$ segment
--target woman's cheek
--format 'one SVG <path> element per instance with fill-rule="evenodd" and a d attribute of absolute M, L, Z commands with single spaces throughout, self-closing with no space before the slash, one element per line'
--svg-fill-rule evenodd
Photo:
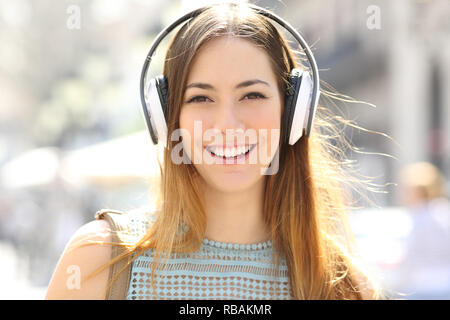
<path fill-rule="evenodd" d="M 180 128 L 183 146 L 183 151 L 187 154 L 190 159 L 192 159 L 191 155 L 193 154 L 192 141 L 193 134 L 194 130 L 194 123 L 192 119 L 191 115 L 186 108 L 182 108 L 180 115 Z"/>
<path fill-rule="evenodd" d="M 280 116 L 278 112 L 270 112 L 272 113 L 261 114 L 257 117 L 256 121 L 252 123 L 253 128 L 258 128 L 258 136 L 260 142 L 265 143 L 264 147 L 272 154 L 276 151 L 278 144 L 280 136 Z"/>
<path fill-rule="evenodd" d="M 186 109 L 181 111 L 180 118 L 180 128 L 183 129 L 181 134 L 183 141 L 183 146 L 192 163 L 196 162 L 201 161 L 201 158 L 203 150 L 203 133 L 205 126 L 205 120 L 198 113 L 191 110 Z"/>

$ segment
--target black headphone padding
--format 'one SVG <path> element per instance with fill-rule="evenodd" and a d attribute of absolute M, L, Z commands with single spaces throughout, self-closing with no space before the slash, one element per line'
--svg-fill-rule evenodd
<path fill-rule="evenodd" d="M 301 82 L 301 75 L 299 69 L 293 69 L 289 77 L 289 83 L 288 88 L 286 88 L 285 96 L 284 109 L 282 118 L 283 120 L 282 127 L 285 131 L 284 132 L 283 139 L 286 144 L 289 142 L 289 134 L 291 130 L 295 108 L 297 101 L 298 94 Z"/>
<path fill-rule="evenodd" d="M 157 91 L 162 105 L 162 109 L 164 114 L 164 117 L 167 124 L 168 121 L 168 102 L 169 104 L 168 95 L 169 94 L 168 87 L 168 82 L 166 77 L 162 75 L 158 75 L 160 76 L 155 77 Z"/>

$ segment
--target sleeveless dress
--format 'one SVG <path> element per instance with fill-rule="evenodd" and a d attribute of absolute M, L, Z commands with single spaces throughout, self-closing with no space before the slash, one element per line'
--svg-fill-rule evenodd
<path fill-rule="evenodd" d="M 197 252 L 187 253 L 172 253 L 169 257 L 165 268 L 155 272 L 156 285 L 154 291 L 151 284 L 151 276 L 153 257 L 153 249 L 147 250 L 133 261 L 129 286 L 126 298 L 128 300 L 152 300 L 156 299 L 171 300 L 218 299 L 222 300 L 245 299 L 265 299 L 269 300 L 286 299 L 291 299 L 286 260 L 282 258 L 277 269 L 273 260 L 273 249 L 271 241 L 251 244 L 239 244 L 219 242 L 204 238 L 201 248 Z M 136 212 L 130 215 L 130 230 L 134 236 L 141 237 L 152 223 L 152 216 Z"/>

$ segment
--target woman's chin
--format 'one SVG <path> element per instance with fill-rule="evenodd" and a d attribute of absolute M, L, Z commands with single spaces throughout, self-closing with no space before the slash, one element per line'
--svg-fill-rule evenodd
<path fill-rule="evenodd" d="M 227 171 L 214 173 L 210 173 L 204 176 L 203 176 L 208 185 L 209 185 L 215 189 L 224 192 L 237 192 L 245 190 L 250 188 L 256 184 L 264 176 L 257 174 L 251 174 L 250 172 L 235 170 L 237 171 L 229 170 Z"/>

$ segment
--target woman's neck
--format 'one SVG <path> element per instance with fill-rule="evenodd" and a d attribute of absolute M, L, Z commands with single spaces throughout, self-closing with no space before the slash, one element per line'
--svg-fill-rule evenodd
<path fill-rule="evenodd" d="M 205 237 L 215 241 L 244 244 L 261 242 L 269 240 L 270 236 L 268 229 L 264 222 L 263 215 L 264 178 L 258 184 L 247 190 L 233 193 L 227 193 L 211 188 L 206 189 L 204 194 L 207 223 Z"/>

